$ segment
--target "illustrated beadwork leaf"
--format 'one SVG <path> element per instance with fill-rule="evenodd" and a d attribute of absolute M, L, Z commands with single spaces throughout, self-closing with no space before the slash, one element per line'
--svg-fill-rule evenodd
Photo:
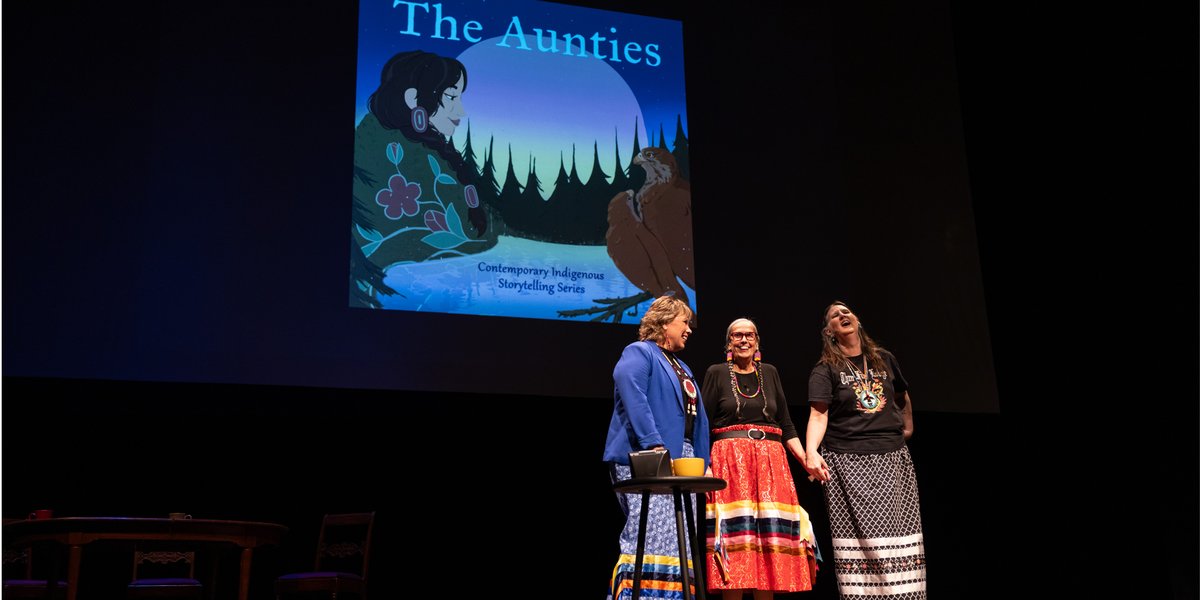
<path fill-rule="evenodd" d="M 382 241 L 374 241 L 362 247 L 362 250 L 365 257 L 370 257 L 379 247 L 382 243 Z"/>
<path fill-rule="evenodd" d="M 429 234 L 420 240 L 429 245 L 442 250 L 453 248 L 463 243 L 465 239 L 452 233 L 444 231 L 440 231 Z"/>
<path fill-rule="evenodd" d="M 451 204 L 445 214 L 447 229 L 461 238 L 466 239 L 467 236 L 463 228 L 461 217 L 457 213 L 456 207 Z"/>
<path fill-rule="evenodd" d="M 363 228 L 362 226 L 356 224 L 355 226 L 360 236 L 367 240 L 378 241 L 382 241 L 382 234 L 377 231 Z"/>

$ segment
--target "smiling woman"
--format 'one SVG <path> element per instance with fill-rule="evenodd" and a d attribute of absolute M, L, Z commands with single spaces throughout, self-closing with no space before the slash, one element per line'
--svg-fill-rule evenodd
<path fill-rule="evenodd" d="M 805 465 L 805 451 L 791 417 L 777 368 L 761 361 L 760 338 L 756 323 L 742 317 L 731 322 L 727 329 L 725 362 L 711 365 L 706 371 L 702 391 L 704 407 L 712 425 L 712 473 L 730 483 L 726 488 L 708 493 L 706 518 L 710 552 L 706 565 L 710 588 L 719 589 L 726 600 L 740 599 L 745 590 L 752 590 L 756 600 L 770 599 L 777 592 L 810 591 L 816 578 L 816 536 L 807 512 L 799 503 L 797 490 L 789 467 L 786 450 Z"/>
<path fill-rule="evenodd" d="M 807 460 L 802 462 L 811 475 L 823 484 L 832 537 L 834 566 L 842 596 L 870 595 L 881 600 L 923 600 L 926 596 L 926 561 L 917 481 L 907 443 L 913 432 L 912 404 L 907 382 L 894 355 L 878 344 L 866 333 L 857 315 L 844 302 L 834 301 L 823 312 L 821 333 L 822 355 L 809 377 L 810 414 L 806 432 Z M 866 581 L 860 576 L 864 571 L 881 574 L 876 580 Z"/>
<path fill-rule="evenodd" d="M 661 296 L 652 303 L 642 319 L 639 329 L 639 341 L 627 345 L 613 371 L 614 404 L 603 455 L 608 464 L 612 483 L 631 479 L 630 453 L 647 450 L 660 450 L 672 457 L 696 457 L 706 462 L 709 446 L 709 429 L 707 417 L 698 407 L 700 399 L 692 372 L 674 353 L 683 349 L 691 332 L 690 322 L 694 314 L 685 302 L 670 296 Z M 620 551 L 610 584 L 610 598 L 629 598 L 633 585 L 639 548 L 640 519 L 645 518 L 644 554 L 639 579 L 642 587 L 659 591 L 662 598 L 688 598 L 679 577 L 679 570 L 693 568 L 687 557 L 681 557 L 675 540 L 676 524 L 672 500 L 665 494 L 650 497 L 647 515 L 641 515 L 642 499 L 638 493 L 618 493 L 618 500 L 626 520 L 619 539 Z"/>

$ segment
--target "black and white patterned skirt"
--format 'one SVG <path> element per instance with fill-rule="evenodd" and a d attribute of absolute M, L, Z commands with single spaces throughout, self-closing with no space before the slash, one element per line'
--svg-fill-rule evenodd
<path fill-rule="evenodd" d="M 829 515 L 835 570 L 842 600 L 924 600 L 926 596 L 926 564 L 917 484 L 910 454 L 905 445 L 898 450 L 882 454 L 841 454 L 822 448 L 822 455 L 829 465 L 831 478 L 823 487 Z"/>

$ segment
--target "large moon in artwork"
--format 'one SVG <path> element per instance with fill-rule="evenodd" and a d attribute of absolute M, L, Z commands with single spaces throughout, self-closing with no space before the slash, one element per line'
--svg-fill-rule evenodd
<path fill-rule="evenodd" d="M 540 52 L 534 36 L 525 36 L 528 49 L 519 49 L 510 35 L 505 46 L 497 45 L 505 38 L 484 39 L 456 57 L 467 69 L 468 85 L 463 97 L 466 117 L 453 136 L 456 148 L 464 149 L 469 129 L 477 163 L 482 164 L 485 152 L 491 147 L 498 185 L 503 186 L 510 155 L 518 182 L 523 186 L 534 159 L 544 198 L 550 195 L 561 163 L 569 174 L 573 165 L 583 183 L 590 180 L 596 148 L 602 169 L 610 179 L 616 168 L 618 145 L 623 169 L 632 158 L 635 125 L 640 147 L 647 146 L 646 128 L 637 99 L 625 80 L 604 60 L 588 55 L 565 55 L 562 39 L 558 40 L 558 52 Z"/>

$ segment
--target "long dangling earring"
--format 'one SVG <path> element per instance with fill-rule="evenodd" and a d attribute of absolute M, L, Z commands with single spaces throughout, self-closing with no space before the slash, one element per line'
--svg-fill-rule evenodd
<path fill-rule="evenodd" d="M 733 354 L 731 351 L 727 350 L 726 357 L 726 362 L 731 362 L 733 358 Z"/>
<path fill-rule="evenodd" d="M 757 364 L 757 362 L 761 362 L 762 356 L 761 351 L 756 351 L 754 355 L 754 360 Z"/>
<path fill-rule="evenodd" d="M 412 109 L 411 116 L 411 124 L 413 129 L 418 133 L 424 133 L 428 127 L 428 115 L 425 109 L 421 106 L 417 106 Z"/>

